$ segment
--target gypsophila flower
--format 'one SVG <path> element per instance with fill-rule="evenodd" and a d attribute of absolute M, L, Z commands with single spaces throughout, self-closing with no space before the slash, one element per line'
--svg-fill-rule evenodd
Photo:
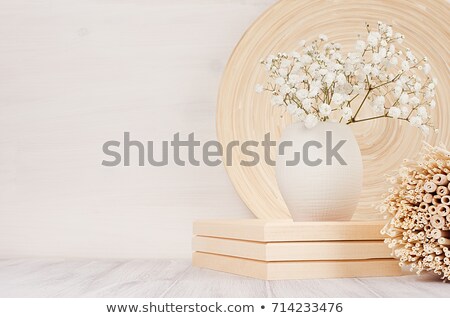
<path fill-rule="evenodd" d="M 327 35 L 323 34 L 320 34 L 319 37 L 320 40 L 323 41 L 328 41 L 328 39 Z"/>
<path fill-rule="evenodd" d="M 331 121 L 349 124 L 382 118 L 392 118 L 409 122 L 412 126 L 417 127 L 424 132 L 433 127 L 431 121 L 431 110 L 436 107 L 435 97 L 437 81 L 430 76 L 431 68 L 427 58 L 420 58 L 409 49 L 401 46 L 404 36 L 400 33 L 394 33 L 392 26 L 379 22 L 375 29 L 367 28 L 367 36 L 358 38 L 352 52 L 343 52 L 341 44 L 331 41 L 323 34 L 319 35 L 318 39 L 311 42 L 299 41 L 299 47 L 288 53 L 282 52 L 270 55 L 261 61 L 268 73 L 269 82 L 265 85 L 258 84 L 254 89 L 258 92 L 268 91 L 271 95 L 271 103 L 275 106 L 284 106 L 289 114 L 309 127 L 314 127 L 318 121 Z M 373 112 L 360 112 L 368 103 Z M 363 114 L 374 114 L 364 118 Z"/>
<path fill-rule="evenodd" d="M 419 108 L 418 106 L 417 112 L 417 116 L 419 116 L 422 120 L 426 119 L 428 115 L 426 107 L 422 106 L 420 106 Z"/>
<path fill-rule="evenodd" d="M 356 51 L 361 52 L 363 52 L 364 51 L 366 47 L 366 43 L 364 41 L 360 40 L 359 39 L 356 43 L 355 47 Z"/>
<path fill-rule="evenodd" d="M 396 119 L 400 117 L 402 113 L 400 109 L 400 108 L 393 106 L 392 108 L 391 106 L 388 113 L 390 117 L 391 115 L 391 117 Z"/>
<path fill-rule="evenodd" d="M 380 33 L 376 32 L 369 32 L 369 34 L 367 38 L 367 41 L 370 46 L 375 47 L 377 45 L 380 38 Z"/>
<path fill-rule="evenodd" d="M 301 101 L 302 101 L 306 98 L 308 97 L 308 90 L 306 89 L 300 89 L 296 91 L 296 97 Z"/>
<path fill-rule="evenodd" d="M 273 95 L 271 101 L 272 101 L 272 105 L 276 106 L 280 106 L 283 105 L 283 97 L 279 95 Z"/>
<path fill-rule="evenodd" d="M 420 127 L 422 124 L 422 118 L 418 116 L 415 116 L 411 118 L 410 122 L 411 126 L 416 127 Z"/>
<path fill-rule="evenodd" d="M 410 67 L 409 64 L 409 62 L 405 60 L 405 61 L 402 62 L 401 66 L 403 71 L 408 71 Z"/>
<path fill-rule="evenodd" d="M 408 107 L 404 106 L 400 108 L 401 110 L 401 116 L 405 117 L 409 115 L 410 111 L 410 109 Z"/>
<path fill-rule="evenodd" d="M 304 123 L 306 128 L 312 128 L 316 126 L 318 124 L 319 120 L 317 116 L 313 114 L 308 114 L 305 118 Z"/>
<path fill-rule="evenodd" d="M 331 106 L 329 104 L 323 103 L 319 106 L 319 111 L 322 116 L 329 116 L 331 114 L 332 110 Z"/>
<path fill-rule="evenodd" d="M 260 84 L 257 84 L 255 87 L 255 91 L 258 93 L 262 93 L 264 89 L 264 86 Z"/>
<path fill-rule="evenodd" d="M 351 108 L 349 107 L 344 107 L 342 110 L 342 116 L 345 120 L 349 120 L 351 117 L 353 113 Z"/>
<path fill-rule="evenodd" d="M 436 103 L 435 100 L 432 100 L 429 105 L 431 109 L 434 109 L 436 107 Z"/>
<path fill-rule="evenodd" d="M 289 113 L 293 115 L 294 114 L 296 113 L 298 107 L 297 106 L 295 103 L 291 103 L 287 105 L 287 108 L 286 108 Z"/>

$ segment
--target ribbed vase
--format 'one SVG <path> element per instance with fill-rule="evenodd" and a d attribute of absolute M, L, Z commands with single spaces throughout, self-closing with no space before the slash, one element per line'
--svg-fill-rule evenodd
<path fill-rule="evenodd" d="M 278 154 L 276 164 L 276 176 L 279 188 L 294 221 L 336 221 L 351 220 L 359 200 L 362 188 L 363 166 L 361 152 L 352 131 L 348 125 L 328 122 L 319 122 L 313 129 L 306 128 L 303 123 L 295 123 L 287 127 L 282 134 L 279 145 L 283 142 L 292 142 L 292 147 L 286 146 L 283 152 Z M 295 152 L 300 160 L 295 161 Z"/>

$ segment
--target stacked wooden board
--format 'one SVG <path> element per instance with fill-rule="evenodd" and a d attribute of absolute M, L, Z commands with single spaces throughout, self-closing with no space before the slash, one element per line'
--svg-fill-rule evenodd
<path fill-rule="evenodd" d="M 268 280 L 321 278 L 384 276 L 394 276 L 402 274 L 398 265 L 398 261 L 392 258 L 390 249 L 384 243 L 380 231 L 385 222 L 380 221 L 318 222 L 294 222 L 290 220 L 272 220 L 251 219 L 247 220 L 207 220 L 194 222 L 193 253 L 193 265 L 200 267 Z"/>

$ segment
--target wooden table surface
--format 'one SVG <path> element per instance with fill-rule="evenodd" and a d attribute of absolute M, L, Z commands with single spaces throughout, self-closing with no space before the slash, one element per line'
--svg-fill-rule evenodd
<path fill-rule="evenodd" d="M 280 281 L 265 281 L 192 267 L 189 260 L 107 260 L 67 259 L 15 258 L 13 259 L 0 259 L 0 297 L 164 297 L 168 298 L 189 297 L 283 297 L 291 298 L 302 297 L 450 297 L 450 284 L 445 284 L 437 277 L 430 274 L 425 274 L 421 276 L 407 275 L 401 277 L 306 280 Z"/>

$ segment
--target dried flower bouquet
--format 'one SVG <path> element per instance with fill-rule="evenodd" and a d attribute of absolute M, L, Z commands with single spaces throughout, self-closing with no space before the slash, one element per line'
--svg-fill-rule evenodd
<path fill-rule="evenodd" d="M 269 79 L 265 85 L 257 84 L 256 92 L 268 91 L 271 95 L 271 105 L 284 107 L 298 120 L 304 123 L 307 128 L 312 128 L 320 121 L 336 121 L 348 124 L 383 118 L 392 118 L 408 122 L 412 126 L 420 128 L 426 135 L 432 127 L 430 109 L 437 107 L 434 98 L 437 81 L 430 76 L 430 67 L 426 57 L 418 59 L 410 49 L 401 46 L 405 36 L 394 32 L 392 27 L 380 21 L 374 31 L 367 25 L 367 35 L 364 40 L 360 38 L 356 41 L 354 51 L 346 53 L 342 52 L 340 43 L 329 42 L 327 35 L 320 35 L 318 39 L 308 44 L 304 40 L 299 43 L 300 49 L 293 52 L 273 54 L 261 61 L 268 73 Z M 361 110 L 369 104 L 371 115 L 361 118 Z"/>

